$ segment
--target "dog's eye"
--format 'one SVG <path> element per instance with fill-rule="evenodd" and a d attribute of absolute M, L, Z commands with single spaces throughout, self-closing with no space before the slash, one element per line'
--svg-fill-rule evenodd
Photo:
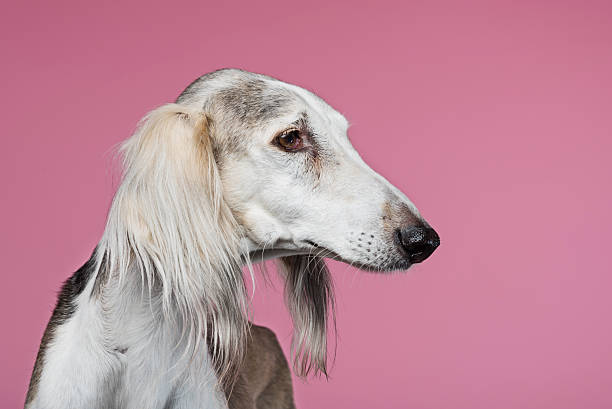
<path fill-rule="evenodd" d="M 300 150 L 303 146 L 303 140 L 301 136 L 299 130 L 291 130 L 283 133 L 276 138 L 276 141 L 279 146 L 288 151 L 295 151 Z"/>

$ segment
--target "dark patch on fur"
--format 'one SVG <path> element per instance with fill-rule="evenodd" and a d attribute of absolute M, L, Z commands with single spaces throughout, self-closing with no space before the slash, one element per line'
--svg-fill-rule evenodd
<path fill-rule="evenodd" d="M 35 398 L 42 373 L 45 357 L 45 353 L 49 343 L 53 341 L 55 335 L 56 329 L 72 317 L 76 309 L 75 300 L 83 291 L 87 285 L 95 268 L 95 249 L 89 260 L 70 277 L 63 285 L 59 294 L 57 303 L 49 322 L 43 335 L 33 370 L 26 398 L 26 406 Z"/>
<path fill-rule="evenodd" d="M 238 120 L 243 126 L 252 127 L 261 123 L 277 117 L 286 110 L 287 106 L 293 101 L 293 96 L 284 89 L 279 87 L 273 87 L 263 79 L 255 79 L 241 80 L 234 85 L 219 91 L 215 98 L 215 103 L 218 103 L 224 112 L 231 113 L 234 120 Z"/>
<path fill-rule="evenodd" d="M 274 333 L 268 328 L 251 324 L 246 353 L 244 361 L 240 367 L 235 383 L 224 390 L 229 409 L 277 408 L 282 409 L 295 409 L 291 376 L 288 363 Z"/>
<path fill-rule="evenodd" d="M 97 297 L 101 294 L 102 288 L 104 284 L 108 280 L 109 276 L 109 269 L 107 261 L 107 258 L 105 254 L 102 258 L 98 273 L 95 280 L 94 285 L 92 289 L 92 297 Z M 96 268 L 93 265 L 92 268 Z M 93 254 L 92 257 L 93 259 Z"/>

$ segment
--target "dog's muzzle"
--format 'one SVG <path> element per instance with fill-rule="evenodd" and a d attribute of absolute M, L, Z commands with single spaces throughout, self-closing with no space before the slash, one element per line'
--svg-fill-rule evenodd
<path fill-rule="evenodd" d="M 440 239 L 435 230 L 428 226 L 422 225 L 414 225 L 397 229 L 395 233 L 396 238 L 396 242 L 398 246 L 408 259 L 410 263 L 419 263 L 427 259 L 436 249 L 440 243 Z"/>

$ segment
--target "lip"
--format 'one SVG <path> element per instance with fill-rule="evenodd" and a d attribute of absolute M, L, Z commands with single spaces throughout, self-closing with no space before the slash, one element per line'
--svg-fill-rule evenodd
<path fill-rule="evenodd" d="M 329 258 L 356 267 L 364 271 L 371 272 L 386 272 L 400 270 L 406 270 L 413 264 L 407 259 L 402 259 L 395 262 L 389 267 L 368 265 L 361 262 L 348 260 L 332 250 L 311 240 L 304 240 L 304 242 L 311 246 L 309 255 Z M 314 249 L 317 252 L 313 252 Z"/>

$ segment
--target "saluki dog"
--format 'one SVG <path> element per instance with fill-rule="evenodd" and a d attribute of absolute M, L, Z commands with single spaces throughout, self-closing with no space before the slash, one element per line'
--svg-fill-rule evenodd
<path fill-rule="evenodd" d="M 251 262 L 278 257 L 287 304 L 294 323 L 292 350 L 294 372 L 301 376 L 316 373 L 328 374 L 327 328 L 333 326 L 333 298 L 331 277 L 323 259 L 332 258 L 371 271 L 403 270 L 428 258 L 439 244 L 439 237 L 405 195 L 365 164 L 347 139 L 347 120 L 314 93 L 272 78 L 235 69 L 226 69 L 203 75 L 188 86 L 173 103 L 159 107 L 145 116 L 134 134 L 122 144 L 123 176 L 110 208 L 104 232 L 90 259 L 65 282 L 40 346 L 25 404 L 28 409 L 84 408 L 175 409 L 235 407 L 266 408 L 293 406 L 289 373 L 285 359 L 268 362 L 283 355 L 273 334 L 249 323 L 249 301 L 242 270 L 246 265 L 252 276 Z"/>

